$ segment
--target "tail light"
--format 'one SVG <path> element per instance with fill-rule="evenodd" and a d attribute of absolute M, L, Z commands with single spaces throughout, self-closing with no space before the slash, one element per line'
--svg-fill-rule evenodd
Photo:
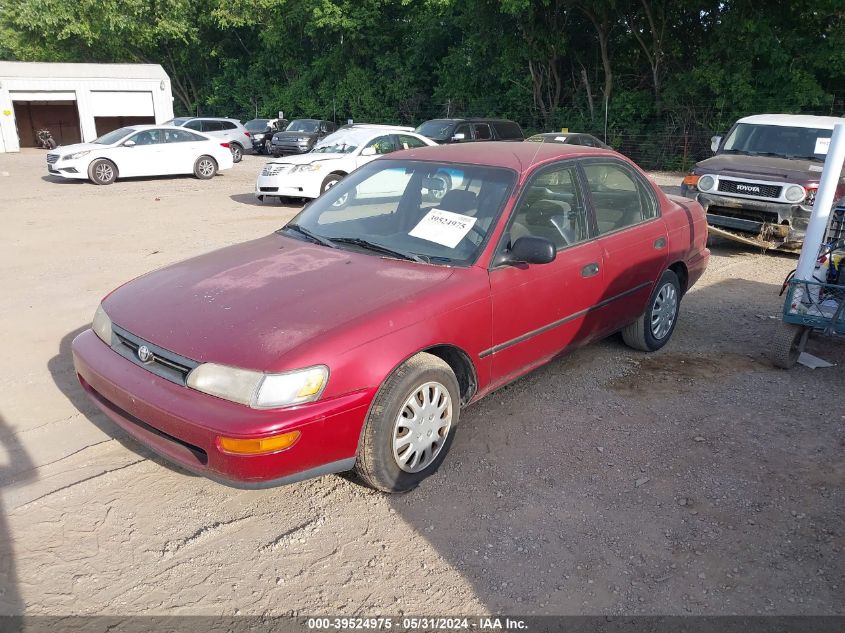
<path fill-rule="evenodd" d="M 220 143 L 221 146 L 225 148 L 230 148 L 230 144 L 227 142 L 223 142 L 225 143 Z"/>
<path fill-rule="evenodd" d="M 244 131 L 244 135 L 247 137 L 251 137 L 251 136 L 250 132 L 246 131 Z"/>

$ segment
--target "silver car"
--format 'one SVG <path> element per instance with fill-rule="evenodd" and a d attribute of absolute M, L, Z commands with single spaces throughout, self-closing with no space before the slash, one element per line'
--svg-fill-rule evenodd
<path fill-rule="evenodd" d="M 207 117 L 180 117 L 170 120 L 165 124 L 183 127 L 215 137 L 223 139 L 229 143 L 234 163 L 240 162 L 244 153 L 253 153 L 253 142 L 250 134 L 239 120 L 229 118 Z"/>

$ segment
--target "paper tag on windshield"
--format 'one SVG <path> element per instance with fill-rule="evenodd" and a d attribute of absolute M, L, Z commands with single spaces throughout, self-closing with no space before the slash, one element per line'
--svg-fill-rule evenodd
<path fill-rule="evenodd" d="M 465 237 L 475 224 L 477 218 L 434 208 L 427 213 L 409 233 L 408 235 L 453 248 Z"/>
<path fill-rule="evenodd" d="M 566 136 L 556 136 L 555 139 L 555 141 L 565 142 L 567 138 Z"/>
<path fill-rule="evenodd" d="M 815 145 L 814 154 L 827 154 L 830 146 L 831 138 L 817 138 Z"/>

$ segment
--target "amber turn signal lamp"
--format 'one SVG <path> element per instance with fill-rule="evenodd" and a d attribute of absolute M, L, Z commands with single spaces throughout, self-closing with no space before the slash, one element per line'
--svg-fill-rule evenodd
<path fill-rule="evenodd" d="M 281 451 L 289 448 L 295 444 L 301 435 L 300 431 L 293 431 L 277 435 L 260 438 L 253 438 L 247 439 L 218 436 L 217 443 L 221 451 L 228 453 L 242 455 L 261 455 Z"/>
<path fill-rule="evenodd" d="M 683 184 L 690 187 L 696 187 L 698 183 L 700 177 L 698 175 L 690 174 L 685 176 L 683 180 Z"/>

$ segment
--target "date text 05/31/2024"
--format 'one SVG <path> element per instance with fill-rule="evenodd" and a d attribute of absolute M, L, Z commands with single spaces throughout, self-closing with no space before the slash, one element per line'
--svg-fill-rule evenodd
<path fill-rule="evenodd" d="M 448 631 L 452 630 L 461 631 L 465 630 L 484 631 L 512 631 L 523 630 L 527 628 L 527 623 L 520 618 L 480 617 L 471 618 L 463 617 L 316 617 L 307 619 L 306 625 L 310 631 L 363 630 L 431 631 L 436 630 Z"/>

